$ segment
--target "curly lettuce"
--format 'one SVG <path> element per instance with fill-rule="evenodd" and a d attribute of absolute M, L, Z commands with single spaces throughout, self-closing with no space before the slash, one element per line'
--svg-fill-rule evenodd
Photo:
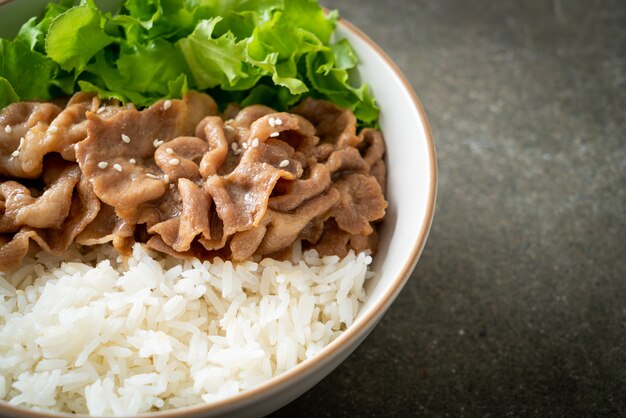
<path fill-rule="evenodd" d="M 49 4 L 42 15 L 26 22 L 14 40 L 0 39 L 0 107 L 19 100 L 49 99 L 79 91 L 94 92 L 105 98 L 114 98 L 146 107 L 163 98 L 178 98 L 188 89 L 210 92 L 222 107 L 233 100 L 244 105 L 262 103 L 282 111 L 306 96 L 327 99 L 352 110 L 362 125 L 374 125 L 378 117 L 378 108 L 367 85 L 355 85 L 350 76 L 358 61 L 348 42 L 332 40 L 338 16 L 336 12 L 326 14 L 316 0 L 126 0 L 115 14 L 102 12 L 92 0 L 64 1 Z"/>

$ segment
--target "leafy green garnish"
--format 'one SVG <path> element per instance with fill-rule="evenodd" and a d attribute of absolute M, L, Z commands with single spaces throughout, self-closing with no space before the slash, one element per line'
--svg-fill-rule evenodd
<path fill-rule="evenodd" d="M 137 106 L 147 106 L 164 97 L 178 98 L 188 89 L 209 91 L 222 107 L 230 101 L 236 101 L 243 105 L 262 103 L 283 111 L 306 96 L 325 98 L 354 111 L 362 125 L 375 125 L 378 115 L 378 108 L 367 85 L 353 85 L 350 75 L 357 65 L 357 57 L 347 41 L 331 41 L 337 19 L 337 13 L 325 14 L 316 0 L 126 0 L 116 15 L 100 11 L 92 0 L 63 0 L 48 5 L 42 16 L 26 22 L 14 40 L 0 39 L 0 107 L 19 100 L 48 99 L 78 91 L 94 92 L 104 97 L 134 102 Z"/>
<path fill-rule="evenodd" d="M 103 30 L 105 21 L 101 13 L 95 8 L 88 5 L 79 5 L 66 11 L 53 20 L 48 30 L 45 42 L 45 52 L 65 70 L 75 70 L 80 73 L 85 67 L 91 58 L 104 48 L 113 42 L 113 38 L 109 37 Z"/>
<path fill-rule="evenodd" d="M 50 88 L 53 80 L 56 76 L 58 72 L 58 65 L 49 58 L 38 52 L 33 50 L 25 43 L 18 41 L 10 42 L 4 39 L 0 39 L 0 76 L 10 83 L 14 91 L 20 99 L 40 98 L 46 100 L 51 98 Z"/>
<path fill-rule="evenodd" d="M 10 82 L 6 78 L 0 77 L 0 108 L 2 108 L 13 102 L 20 100 L 18 96 L 14 90 Z"/>

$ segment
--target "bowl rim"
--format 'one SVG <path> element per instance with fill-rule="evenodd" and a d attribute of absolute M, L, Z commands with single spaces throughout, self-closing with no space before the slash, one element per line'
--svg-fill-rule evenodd
<path fill-rule="evenodd" d="M 387 64 L 409 94 L 424 130 L 430 168 L 430 177 L 425 218 L 411 250 L 410 256 L 406 259 L 398 275 L 387 288 L 374 306 L 330 343 L 314 356 L 263 383 L 232 396 L 206 404 L 200 404 L 174 409 L 147 413 L 139 416 L 160 418 L 169 417 L 199 416 L 206 413 L 234 410 L 237 404 L 250 403 L 264 394 L 273 392 L 285 387 L 299 376 L 310 374 L 317 366 L 328 362 L 339 352 L 357 342 L 362 335 L 367 335 L 369 326 L 381 318 L 408 280 L 424 248 L 432 223 L 435 211 L 437 191 L 437 164 L 436 151 L 430 125 L 423 107 L 412 86 L 395 62 L 372 40 L 354 25 L 341 16 L 337 22 L 347 31 L 364 41 Z M 0 413 L 7 412 L 13 415 L 31 418 L 72 418 L 89 417 L 88 415 L 38 411 L 11 405 L 4 401 L 0 401 Z M 0 5 L 11 2 L 13 0 L 0 0 Z"/>

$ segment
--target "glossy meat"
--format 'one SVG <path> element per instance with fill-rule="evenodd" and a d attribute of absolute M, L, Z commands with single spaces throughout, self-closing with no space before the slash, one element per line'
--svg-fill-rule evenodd
<path fill-rule="evenodd" d="M 48 103 L 16 103 L 0 111 L 0 270 L 15 269 L 34 243 L 45 251 L 59 255 L 71 245 L 90 246 L 111 242 L 120 253 L 127 254 L 134 242 L 142 242 L 152 249 L 183 258 L 194 257 L 205 259 L 217 256 L 238 260 L 286 256 L 295 240 L 303 240 L 305 248 L 315 248 L 322 254 L 345 255 L 349 249 L 375 251 L 377 239 L 376 226 L 386 212 L 384 146 L 382 135 L 372 128 L 356 132 L 356 119 L 350 111 L 321 100 L 306 99 L 290 112 L 276 112 L 267 106 L 228 107 L 226 120 L 218 114 L 214 101 L 206 95 L 190 91 L 182 100 L 164 100 L 142 110 L 112 102 L 102 103 L 96 96 L 80 93 L 74 96 L 63 109 Z"/>

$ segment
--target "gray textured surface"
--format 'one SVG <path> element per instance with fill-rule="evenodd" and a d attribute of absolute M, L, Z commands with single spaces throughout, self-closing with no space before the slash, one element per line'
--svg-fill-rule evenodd
<path fill-rule="evenodd" d="M 425 106 L 436 139 L 440 172 L 439 199 L 434 225 L 425 251 L 408 284 L 376 330 L 345 363 L 313 389 L 272 416 L 277 417 L 310 416 L 492 416 L 625 416 L 626 406 L 626 1 L 440 1 L 327 0 L 324 4 L 337 9 L 382 46 L 404 71 Z"/>

